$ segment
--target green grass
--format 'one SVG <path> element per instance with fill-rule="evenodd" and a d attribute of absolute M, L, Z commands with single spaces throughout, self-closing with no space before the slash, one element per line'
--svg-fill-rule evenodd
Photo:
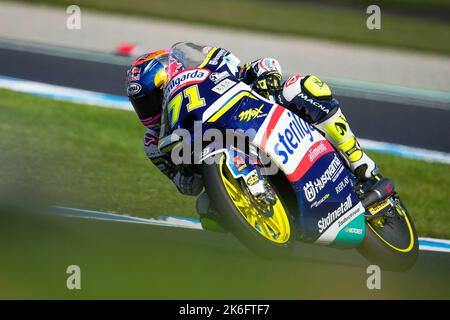
<path fill-rule="evenodd" d="M 128 112 L 68 104 L 5 91 L 1 91 L 0 96 L 0 162 L 0 188 L 15 185 L 19 188 L 25 188 L 45 203 L 132 214 L 149 217 L 164 214 L 188 214 L 194 212 L 194 199 L 179 194 L 175 186 L 146 158 L 142 147 L 143 129 L 134 113 Z"/>
<path fill-rule="evenodd" d="M 142 148 L 141 140 L 144 130 L 139 123 L 135 114 L 131 112 L 86 106 L 60 102 L 0 89 L 0 199 L 7 194 L 22 201 L 37 201 L 42 205 L 52 204 L 87 209 L 116 212 L 146 217 L 162 215 L 191 215 L 194 211 L 194 198 L 178 194 L 174 185 L 147 160 Z M 412 214 L 420 235 L 450 238 L 450 203 L 448 191 L 450 176 L 449 166 L 405 159 L 383 154 L 371 153 L 386 176 L 393 178 L 404 201 Z"/>
<path fill-rule="evenodd" d="M 450 2 L 443 0 L 378 0 L 375 2 L 371 0 L 327 0 L 326 2 L 335 4 L 336 5 L 361 6 L 365 6 L 366 7 L 372 4 L 376 4 L 383 8 L 392 11 L 409 12 L 417 14 L 421 12 L 444 12 L 448 13 L 450 10 Z M 303 0 L 296 0 L 299 2 Z M 293 0 L 286 0 L 289 1 Z"/>
<path fill-rule="evenodd" d="M 159 18 L 236 28 L 319 38 L 340 41 L 398 48 L 402 48 L 450 54 L 450 23 L 446 21 L 437 21 L 408 16 L 391 14 L 383 11 L 383 5 L 400 11 L 406 7 L 419 11 L 425 6 L 434 10 L 449 11 L 449 5 L 442 1 L 435 0 L 430 4 L 426 5 L 417 0 L 410 2 L 398 0 L 391 4 L 385 2 L 381 3 L 382 13 L 382 29 L 373 31 L 366 28 L 366 3 L 362 0 L 357 2 L 353 7 L 327 6 L 308 3 L 284 2 L 257 0 L 192 0 L 188 2 L 181 0 L 171 0 L 169 6 L 166 0 L 135 0 L 131 6 L 128 2 L 107 0 L 78 0 L 76 4 L 83 8 L 87 8 L 100 11 Z M 53 4 L 63 6 L 74 4 L 69 0 L 21 0 L 27 2 Z"/>

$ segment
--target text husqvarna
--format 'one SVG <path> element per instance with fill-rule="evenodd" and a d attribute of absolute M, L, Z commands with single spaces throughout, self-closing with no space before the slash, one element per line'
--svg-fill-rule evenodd
<path fill-rule="evenodd" d="M 317 195 L 326 185 L 330 181 L 335 181 L 338 176 L 342 173 L 344 167 L 343 167 L 342 163 L 336 155 L 335 155 L 332 161 L 321 177 L 313 181 L 309 181 L 304 185 L 303 190 L 306 198 L 308 202 L 314 201 Z"/>

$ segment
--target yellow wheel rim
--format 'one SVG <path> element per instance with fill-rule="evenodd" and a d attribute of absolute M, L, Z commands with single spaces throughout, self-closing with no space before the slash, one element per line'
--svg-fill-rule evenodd
<path fill-rule="evenodd" d="M 219 165 L 219 169 L 222 181 L 229 196 L 236 208 L 246 221 L 251 226 L 263 236 L 267 239 L 278 244 L 282 244 L 288 242 L 291 233 L 290 224 L 287 213 L 277 194 L 276 197 L 276 202 L 273 206 L 273 213 L 270 218 L 262 214 L 255 208 L 248 197 L 242 189 L 240 184 L 231 174 L 225 162 L 225 156 L 223 156 Z"/>
<path fill-rule="evenodd" d="M 368 225 L 378 238 L 379 238 L 386 244 L 390 247 L 395 250 L 403 253 L 407 253 L 411 251 L 413 249 L 414 245 L 414 236 L 411 224 L 406 214 L 403 210 L 398 204 L 396 208 L 398 214 L 405 219 L 406 224 L 407 224 L 410 241 L 408 247 L 404 248 L 400 248 L 392 244 L 387 241 L 380 235 L 379 234 L 371 224 L 372 223 L 368 223 Z M 379 222 L 375 224 L 379 227 L 383 227 L 384 223 L 384 221 L 379 221 Z"/>

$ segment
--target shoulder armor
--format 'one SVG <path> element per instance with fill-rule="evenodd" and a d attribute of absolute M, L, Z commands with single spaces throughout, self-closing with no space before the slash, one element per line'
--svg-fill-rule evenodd
<path fill-rule="evenodd" d="M 293 98 L 297 96 L 302 90 L 300 81 L 304 78 L 298 74 L 287 79 L 284 84 L 283 87 L 282 95 L 284 99 L 289 102 L 293 100 Z"/>
<path fill-rule="evenodd" d="M 332 94 L 331 91 L 326 83 L 322 81 L 317 77 L 313 75 L 309 75 L 311 76 L 306 77 L 304 81 L 303 82 L 303 86 L 308 92 L 309 93 L 316 98 L 326 98 L 331 97 Z"/>

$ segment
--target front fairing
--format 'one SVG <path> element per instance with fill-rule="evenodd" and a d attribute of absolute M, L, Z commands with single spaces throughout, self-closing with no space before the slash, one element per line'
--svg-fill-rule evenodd
<path fill-rule="evenodd" d="M 171 49 L 171 53 L 169 57 L 169 64 L 167 68 L 168 80 L 164 87 L 162 128 L 161 133 L 161 137 L 166 136 L 177 129 L 184 129 L 191 130 L 193 121 L 200 121 L 204 118 L 203 114 L 227 91 L 240 82 L 236 77 L 236 67 L 232 67 L 228 60 L 229 53 L 223 49 L 182 42 L 174 45 Z M 244 89 L 250 91 L 248 87 Z M 234 64 L 238 63 L 234 60 Z"/>

